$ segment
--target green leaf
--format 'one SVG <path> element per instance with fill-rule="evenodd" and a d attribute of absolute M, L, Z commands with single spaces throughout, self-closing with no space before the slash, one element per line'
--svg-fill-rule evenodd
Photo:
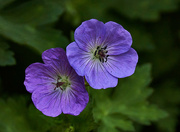
<path fill-rule="evenodd" d="M 39 111 L 32 105 L 30 105 L 29 109 L 27 106 L 27 100 L 25 97 L 21 96 L 20 97 L 8 98 L 7 101 L 0 99 L 0 110 L 1 108 L 0 117 L 0 130 L 3 132 L 39 132 L 39 131 L 43 132 L 47 132 L 55 123 L 56 118 L 54 118 L 48 117 L 44 115 Z"/>
<path fill-rule="evenodd" d="M 0 34 L 20 44 L 27 45 L 32 47 L 39 51 L 41 53 L 45 50 L 52 48 L 59 47 L 64 48 L 67 46 L 68 42 L 67 38 L 62 35 L 60 31 L 53 29 L 49 28 L 43 29 L 39 28 L 39 29 L 28 25 L 18 24 L 16 24 L 6 20 L 2 17 L 0 17 Z"/>
<path fill-rule="evenodd" d="M 16 62 L 13 56 L 14 56 L 14 53 L 11 51 L 7 49 L 9 49 L 9 45 L 2 39 L 0 37 L 0 66 L 15 65 L 16 63 Z"/>
<path fill-rule="evenodd" d="M 26 117 L 25 117 L 27 110 L 25 107 L 25 102 L 24 98 L 19 98 L 19 100 L 8 99 L 7 101 L 0 99 L 0 110 L 1 108 L 0 117 L 0 130 L 3 132 L 32 132 L 32 130 L 30 128 L 29 124 L 26 120 Z"/>
<path fill-rule="evenodd" d="M 87 105 L 85 109 L 79 114 L 81 115 L 75 116 L 69 115 L 68 118 L 69 116 L 69 121 L 74 128 L 75 132 L 77 131 L 78 132 L 89 132 L 91 131 L 97 126 L 95 122 L 94 121 L 92 111 L 92 107 L 91 100 Z"/>
<path fill-rule="evenodd" d="M 108 18 L 107 15 L 108 14 L 114 15 L 115 17 L 119 17 L 119 14 L 132 19 L 138 19 L 136 18 L 146 21 L 157 21 L 160 17 L 161 13 L 164 12 L 171 11 L 171 12 L 176 10 L 177 8 L 178 10 L 178 0 L 157 0 L 159 1 L 153 0 L 135 0 L 137 1 L 129 0 L 113 0 L 109 1 L 105 0 L 90 0 L 92 1 L 86 0 L 82 1 L 80 0 L 72 1 L 66 4 L 68 5 L 66 6 L 70 7 L 71 10 L 68 11 L 69 15 L 73 16 L 73 17 L 75 20 L 76 21 L 80 19 L 84 19 L 97 18 L 102 20 L 103 19 Z M 112 13 L 109 11 L 113 11 Z M 74 16 L 72 15 L 77 14 Z M 92 8 L 93 6 L 93 10 Z M 118 12 L 118 16 L 117 14 Z"/>
<path fill-rule="evenodd" d="M 118 100 L 123 104 L 131 104 L 129 105 L 143 101 L 152 93 L 152 89 L 149 89 L 148 86 L 151 81 L 151 77 L 150 75 L 151 69 L 151 65 L 147 64 L 141 67 L 137 67 L 135 73 L 131 76 L 127 78 L 121 79 L 120 80 L 117 87 L 116 86 L 115 91 L 113 97 L 114 100 Z"/>
<path fill-rule="evenodd" d="M 146 21 L 152 20 L 150 21 L 157 20 L 158 20 L 160 16 L 160 13 L 164 11 L 173 11 L 178 8 L 178 0 L 158 0 L 160 1 L 152 0 L 141 0 L 131 1 L 123 0 L 119 1 L 115 0 L 111 2 L 117 2 L 119 3 L 114 6 L 116 6 L 115 8 L 121 13 L 130 18 L 139 18 Z M 121 8 L 119 8 L 119 5 L 121 5 Z"/>
<path fill-rule="evenodd" d="M 104 130 L 101 126 L 106 126 L 109 131 L 111 127 L 115 132 L 117 127 L 125 131 L 133 131 L 135 130 L 133 124 L 133 122 L 135 122 L 146 125 L 149 125 L 151 121 L 156 121 L 163 118 L 167 116 L 166 112 L 160 109 L 155 105 L 151 104 L 148 103 L 147 98 L 152 92 L 152 88 L 151 90 L 148 86 L 151 81 L 150 70 L 151 72 L 151 66 L 148 64 L 136 68 L 136 72 L 131 76 L 127 78 L 122 79 L 118 79 L 120 80 L 117 87 L 113 89 L 99 90 L 91 90 L 92 96 L 94 97 L 95 105 L 93 110 L 93 114 L 96 121 L 96 122 L 100 122 L 100 132 Z"/>
<path fill-rule="evenodd" d="M 117 129 L 109 127 L 110 126 L 105 125 L 101 125 L 98 129 L 98 132 L 119 132 Z"/>
<path fill-rule="evenodd" d="M 51 128 L 55 123 L 55 121 L 57 118 L 58 117 L 54 118 L 53 118 L 43 115 L 42 112 L 41 112 L 35 108 L 35 106 L 31 104 L 29 107 L 27 113 L 28 111 L 28 120 L 29 124 L 33 130 L 36 130 L 37 132 L 42 131 L 40 132 L 45 132 Z"/>
<path fill-rule="evenodd" d="M 1 13 L 3 17 L 10 21 L 14 23 L 26 24 L 33 25 L 42 25 L 50 23 L 55 22 L 63 12 L 64 10 L 63 6 L 63 2 L 54 1 L 42 0 L 31 0 L 33 1 L 28 1 L 19 5 L 6 10 Z M 18 20 L 17 18 L 18 15 Z"/>

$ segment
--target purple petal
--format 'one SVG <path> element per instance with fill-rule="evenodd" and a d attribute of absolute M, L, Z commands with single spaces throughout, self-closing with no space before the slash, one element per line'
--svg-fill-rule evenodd
<path fill-rule="evenodd" d="M 91 58 L 89 53 L 84 51 L 85 50 L 81 50 L 76 43 L 77 42 L 72 42 L 72 43 L 68 45 L 66 49 L 67 53 L 67 57 L 71 66 L 74 68 L 78 75 L 82 76 L 86 75 L 84 74 L 85 72 L 85 68 L 88 63 L 89 62 Z"/>
<path fill-rule="evenodd" d="M 71 88 L 67 88 L 63 93 L 62 98 L 61 104 L 62 102 L 62 107 L 63 113 L 67 114 L 78 115 L 79 115 L 81 111 L 85 108 L 89 100 L 89 97 L 88 93 L 85 88 L 84 81 L 83 77 L 77 75 L 77 74 L 74 69 L 72 69 L 70 75 L 69 75 L 71 83 Z"/>
<path fill-rule="evenodd" d="M 108 72 L 104 67 L 99 61 L 100 60 L 95 60 L 97 61 L 93 62 L 90 64 L 89 65 L 86 69 L 86 74 L 85 72 L 86 76 L 85 74 L 86 79 L 90 86 L 96 89 L 106 88 L 115 87 L 117 85 L 118 81 L 118 79 L 110 74 Z"/>
<path fill-rule="evenodd" d="M 81 87 L 79 86 L 83 87 L 80 85 L 83 85 L 84 87 L 85 82 L 83 77 L 78 75 L 75 71 L 76 70 L 72 69 L 70 75 L 69 73 L 69 78 L 71 82 L 73 85 L 74 86 Z M 82 89 L 78 89 L 78 91 L 81 90 L 86 91 L 86 89 L 84 88 L 80 88 Z M 76 90 L 77 92 L 77 89 Z"/>
<path fill-rule="evenodd" d="M 32 100 L 37 109 L 41 111 L 44 114 L 48 116 L 55 117 L 61 114 L 62 113 L 61 104 L 61 99 L 62 91 L 58 90 L 48 89 L 39 89 L 35 90 L 32 94 Z"/>
<path fill-rule="evenodd" d="M 41 63 L 34 63 L 32 64 L 26 68 L 25 73 L 25 78 L 24 85 L 26 86 L 27 92 L 28 90 L 31 94 L 34 90 L 41 88 L 45 88 L 45 89 L 51 85 L 52 85 L 52 82 L 54 82 L 56 75 L 56 74 L 52 69 L 51 67 Z"/>
<path fill-rule="evenodd" d="M 111 55 L 119 55 L 119 54 L 127 52 L 130 48 L 132 44 L 132 39 L 131 34 L 120 25 L 114 22 L 110 21 L 110 22 L 105 23 L 106 31 L 107 35 L 106 33 L 106 39 L 104 43 L 104 45 L 107 45 L 108 54 Z"/>
<path fill-rule="evenodd" d="M 69 76 L 70 72 L 71 72 L 72 68 L 69 63 L 68 60 L 64 60 L 66 61 L 62 60 L 52 59 L 51 62 L 51 64 L 50 64 L 53 69 L 57 75 L 61 76 L 66 75 L 64 76 Z"/>
<path fill-rule="evenodd" d="M 103 64 L 108 72 L 114 76 L 119 78 L 123 78 L 129 76 L 133 74 L 135 70 L 137 62 L 138 62 L 138 56 L 136 51 L 132 48 L 129 48 L 131 49 L 127 52 L 120 55 L 114 56 L 109 56 L 106 63 L 103 63 Z"/>
<path fill-rule="evenodd" d="M 42 54 L 42 58 L 45 64 L 50 64 L 50 66 L 52 62 L 51 61 L 55 59 L 60 60 L 67 60 L 66 54 L 64 50 L 61 48 L 53 48 L 49 49 L 43 52 Z"/>
<path fill-rule="evenodd" d="M 88 20 L 82 23 L 75 31 L 75 36 L 74 34 L 75 40 L 76 41 L 78 45 L 82 50 L 89 51 L 89 49 L 91 49 L 98 45 L 102 45 L 100 44 L 104 41 L 105 37 L 105 28 L 104 23 L 99 21 L 95 19 L 90 19 L 92 20 Z"/>
<path fill-rule="evenodd" d="M 73 88 L 70 88 L 63 92 L 62 97 L 61 103 L 62 105 L 62 110 L 64 114 L 69 114 L 74 115 L 76 116 L 80 114 L 86 106 L 89 100 L 88 92 L 85 89 L 84 85 L 79 85 L 78 87 L 75 85 L 70 86 Z"/>

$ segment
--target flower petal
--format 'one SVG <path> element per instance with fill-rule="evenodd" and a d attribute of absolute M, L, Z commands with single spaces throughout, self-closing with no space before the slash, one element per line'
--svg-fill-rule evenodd
<path fill-rule="evenodd" d="M 96 89 L 102 89 L 100 88 L 107 89 L 105 88 L 115 87 L 117 85 L 118 81 L 118 79 L 110 74 L 108 72 L 104 67 L 99 61 L 100 60 L 95 60 L 97 61 L 93 62 L 88 66 L 87 67 L 85 71 L 86 71 L 85 75 L 86 79 L 90 86 Z"/>
<path fill-rule="evenodd" d="M 62 110 L 64 114 L 69 114 L 74 115 L 76 116 L 80 114 L 80 112 L 82 112 L 86 106 L 89 100 L 89 96 L 87 91 L 85 90 L 85 86 L 83 85 L 79 85 L 77 88 L 77 85 L 72 85 L 71 88 L 70 88 L 63 92 L 62 97 L 61 103 L 62 105 Z"/>
<path fill-rule="evenodd" d="M 67 60 L 66 54 L 64 50 L 61 48 L 53 48 L 49 49 L 43 52 L 42 54 L 42 58 L 45 64 L 50 64 L 50 66 L 52 62 L 50 62 L 54 59 L 61 60 Z"/>
<path fill-rule="evenodd" d="M 127 52 L 120 55 L 114 56 L 109 56 L 106 63 L 103 63 L 103 64 L 108 72 L 114 76 L 119 78 L 123 78 L 129 76 L 133 74 L 135 70 L 137 62 L 138 62 L 138 55 L 136 51 L 132 48 L 129 48 L 131 49 Z"/>
<path fill-rule="evenodd" d="M 132 44 L 132 39 L 131 34 L 120 25 L 114 22 L 110 21 L 110 22 L 105 23 L 106 31 L 106 39 L 104 43 L 104 45 L 107 45 L 108 54 L 111 55 L 119 55 L 119 54 L 127 52 L 130 48 Z"/>
<path fill-rule="evenodd" d="M 62 98 L 62 102 L 61 100 L 62 105 L 62 109 L 64 114 L 79 115 L 81 111 L 85 108 L 89 100 L 89 96 L 88 93 L 85 88 L 84 82 L 84 78 L 82 76 L 78 76 L 78 74 L 74 71 L 76 70 L 72 69 L 70 74 L 69 75 L 70 83 L 71 81 L 71 86 L 69 87 L 64 91 L 63 90 Z"/>
<path fill-rule="evenodd" d="M 69 63 L 68 60 L 62 60 L 52 59 L 51 62 L 51 64 L 50 64 L 53 69 L 58 76 L 65 76 L 63 75 L 68 76 L 69 76 L 70 72 L 71 72 L 72 68 Z"/>
<path fill-rule="evenodd" d="M 82 23 L 75 31 L 75 36 L 74 34 L 75 41 L 76 41 L 78 45 L 82 50 L 89 51 L 89 49 L 92 49 L 98 45 L 102 45 L 100 44 L 104 41 L 105 37 L 105 28 L 104 23 L 99 21 L 95 19 L 92 19 L 88 20 Z"/>
<path fill-rule="evenodd" d="M 28 90 L 31 94 L 35 89 L 44 88 L 45 88 L 45 89 L 51 85 L 52 85 L 52 82 L 54 82 L 56 74 L 52 69 L 51 67 L 41 63 L 34 63 L 32 64 L 26 68 L 25 73 L 25 78 L 24 85 L 26 86 L 27 92 Z"/>
<path fill-rule="evenodd" d="M 73 42 L 69 44 L 66 49 L 67 57 L 71 66 L 74 68 L 78 75 L 83 76 L 85 75 L 85 68 L 88 63 L 89 62 L 91 58 L 89 53 L 84 51 L 85 50 L 81 50 L 78 46 L 76 42 Z"/>
<path fill-rule="evenodd" d="M 32 100 L 37 109 L 41 111 L 44 114 L 48 116 L 55 117 L 61 114 L 62 113 L 61 104 L 61 99 L 62 91 L 58 90 L 60 89 L 55 90 L 45 89 L 39 89 L 35 90 L 32 94 Z"/>

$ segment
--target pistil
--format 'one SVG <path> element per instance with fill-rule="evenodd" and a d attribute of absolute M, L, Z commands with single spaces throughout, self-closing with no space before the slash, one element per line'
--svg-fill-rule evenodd
<path fill-rule="evenodd" d="M 107 46 L 103 47 L 97 46 L 97 47 L 94 53 L 94 57 L 99 59 L 100 63 L 101 61 L 102 63 L 107 62 L 107 57 L 110 56 L 106 54 L 109 52 L 105 49 L 107 49 Z"/>

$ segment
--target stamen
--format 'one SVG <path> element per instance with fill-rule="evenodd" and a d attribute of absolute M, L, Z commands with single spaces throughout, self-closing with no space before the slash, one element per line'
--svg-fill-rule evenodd
<path fill-rule="evenodd" d="M 102 63 L 107 62 L 107 57 L 110 56 L 106 54 L 109 52 L 106 50 L 107 46 L 106 46 L 102 48 L 99 46 L 98 45 L 94 53 L 94 57 L 99 59 L 100 63 L 101 61 Z"/>
<path fill-rule="evenodd" d="M 96 56 L 97 50 L 96 50 L 94 54 L 94 56 Z"/>
<path fill-rule="evenodd" d="M 101 63 L 101 57 L 99 55 L 99 59 Z"/>
<path fill-rule="evenodd" d="M 104 48 L 100 48 L 105 50 L 107 47 L 108 46 L 106 46 Z"/>
<path fill-rule="evenodd" d="M 105 59 L 105 62 L 107 62 L 107 56 Z"/>
<path fill-rule="evenodd" d="M 100 62 L 104 63 L 104 58 L 100 59 L 103 61 Z"/>

